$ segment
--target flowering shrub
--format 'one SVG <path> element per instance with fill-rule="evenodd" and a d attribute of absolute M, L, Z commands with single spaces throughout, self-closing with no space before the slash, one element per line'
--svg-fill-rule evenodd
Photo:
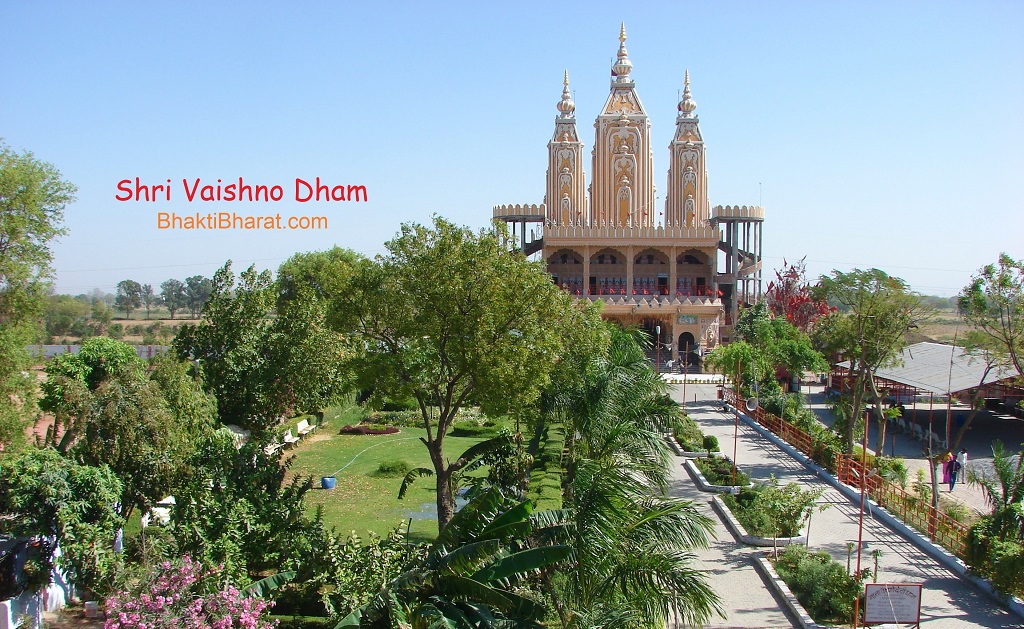
<path fill-rule="evenodd" d="M 203 571 L 202 565 L 185 555 L 179 566 L 165 561 L 148 581 L 141 582 L 134 590 L 119 592 L 106 600 L 107 617 L 104 629 L 181 629 L 185 627 L 199 629 L 225 629 L 237 627 L 248 629 L 271 629 L 276 625 L 265 618 L 273 603 L 256 596 L 247 596 L 233 586 L 221 587 L 218 583 L 222 568 Z"/>

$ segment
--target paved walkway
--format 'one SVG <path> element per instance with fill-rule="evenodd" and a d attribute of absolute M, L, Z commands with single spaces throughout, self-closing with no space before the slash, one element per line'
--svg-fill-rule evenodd
<path fill-rule="evenodd" d="M 986 411 L 981 411 L 972 422 L 961 445 L 968 450 L 968 469 L 992 474 L 992 458 L 991 443 L 993 439 L 999 438 L 1009 451 L 1018 451 L 1024 441 L 1024 421 L 1013 419 L 1007 420 Z M 894 433 L 890 428 L 886 433 L 885 454 L 904 458 L 909 469 L 908 486 L 914 482 L 918 468 L 928 474 L 928 464 L 923 455 L 923 444 L 908 433 Z M 930 424 L 936 434 L 944 434 L 947 417 L 947 410 L 944 404 L 919 402 L 912 406 L 907 406 L 906 421 L 915 421 L 926 429 Z M 947 486 L 942 484 L 940 471 L 940 494 L 943 501 L 949 500 L 961 503 L 979 513 L 987 513 L 991 510 L 979 486 L 958 482 L 951 493 Z M 809 406 L 824 424 L 831 426 L 834 419 L 826 402 L 822 385 L 805 386 L 804 394 Z M 869 436 L 869 448 L 874 449 L 877 442 L 877 423 L 872 420 Z M 964 416 L 970 412 L 966 407 L 953 407 L 951 417 Z"/>
<path fill-rule="evenodd" d="M 881 550 L 878 582 L 923 582 L 922 628 L 1024 628 L 1024 621 L 1003 608 L 985 594 L 944 567 L 897 533 L 866 515 L 864 527 L 865 550 L 862 556 L 862 567 L 873 566 L 872 551 Z M 795 627 L 753 567 L 753 557 L 765 551 L 737 544 L 710 507 L 711 495 L 697 491 L 680 464 L 672 487 L 676 495 L 692 499 L 716 521 L 718 540 L 710 549 L 698 554 L 702 567 L 709 571 L 712 586 L 722 598 L 729 617 L 713 620 L 707 627 Z M 737 443 L 737 463 L 753 478 L 766 479 L 773 474 L 783 483 L 796 482 L 805 486 L 825 487 L 826 491 L 818 501 L 830 505 L 825 511 L 815 513 L 812 518 L 809 543 L 812 549 L 828 551 L 836 560 L 846 563 L 848 543 L 857 540 L 858 508 L 832 487 L 825 484 L 800 463 L 779 449 L 741 421 Z M 723 413 L 714 386 L 687 385 L 688 411 L 706 434 L 716 435 L 725 454 L 732 456 L 734 423 L 733 415 Z M 673 397 L 682 401 L 681 387 L 673 387 Z"/>

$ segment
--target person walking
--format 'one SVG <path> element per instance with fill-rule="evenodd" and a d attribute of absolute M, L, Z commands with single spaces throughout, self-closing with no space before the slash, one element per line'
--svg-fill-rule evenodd
<path fill-rule="evenodd" d="M 960 464 L 956 458 L 951 458 L 947 465 L 949 468 L 949 489 L 951 493 L 953 491 L 961 468 Z"/>
<path fill-rule="evenodd" d="M 959 452 L 956 457 L 957 466 L 959 470 L 960 476 L 959 480 L 961 483 L 966 482 L 966 467 L 968 455 L 966 449 L 962 448 Z"/>
<path fill-rule="evenodd" d="M 950 473 L 951 467 L 950 465 L 953 460 L 951 453 L 947 452 L 940 458 L 943 476 L 942 480 L 943 484 L 950 484 Z"/>

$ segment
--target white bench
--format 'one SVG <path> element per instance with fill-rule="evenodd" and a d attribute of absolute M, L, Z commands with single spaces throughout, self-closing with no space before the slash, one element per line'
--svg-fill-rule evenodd
<path fill-rule="evenodd" d="M 271 456 L 281 448 L 283 444 L 279 442 L 272 442 L 265 447 L 264 451 L 267 456 Z"/>
<path fill-rule="evenodd" d="M 298 423 L 296 430 L 300 438 L 304 437 L 308 434 L 316 430 L 317 426 L 309 424 L 308 420 L 304 419 Z"/>
<path fill-rule="evenodd" d="M 300 437 L 294 436 L 290 428 L 285 434 L 282 439 L 284 448 L 285 447 L 291 446 L 300 441 Z"/>

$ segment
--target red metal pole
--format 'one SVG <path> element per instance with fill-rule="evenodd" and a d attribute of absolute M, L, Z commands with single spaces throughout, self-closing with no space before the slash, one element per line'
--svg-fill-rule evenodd
<path fill-rule="evenodd" d="M 686 396 L 686 385 L 688 377 L 688 358 L 689 342 L 687 342 L 686 347 L 686 353 L 683 357 L 683 401 L 682 403 L 685 411 L 687 397 Z"/>
<path fill-rule="evenodd" d="M 866 480 L 867 476 L 866 459 L 869 414 L 865 410 L 864 427 L 864 432 L 862 448 L 862 455 L 860 475 L 860 485 L 861 497 L 858 528 L 858 538 L 857 561 L 856 575 L 860 576 L 863 542 L 863 523 L 866 494 Z M 855 603 L 853 625 L 853 629 L 857 629 L 859 620 L 859 593 Z"/>
<path fill-rule="evenodd" d="M 933 411 L 934 393 L 930 391 L 929 408 L 929 433 L 931 434 L 933 430 Z M 929 437 L 929 446 L 931 446 L 931 437 Z M 934 456 L 934 452 L 931 452 L 932 456 Z"/>
<path fill-rule="evenodd" d="M 739 375 L 742 371 L 742 365 L 741 361 L 738 361 L 738 370 L 736 378 L 734 382 L 734 411 L 735 415 L 734 434 L 734 454 L 732 462 L 732 483 L 735 487 L 736 483 L 737 468 L 736 466 L 738 433 L 739 416 L 738 407 L 739 399 L 738 385 Z"/>

